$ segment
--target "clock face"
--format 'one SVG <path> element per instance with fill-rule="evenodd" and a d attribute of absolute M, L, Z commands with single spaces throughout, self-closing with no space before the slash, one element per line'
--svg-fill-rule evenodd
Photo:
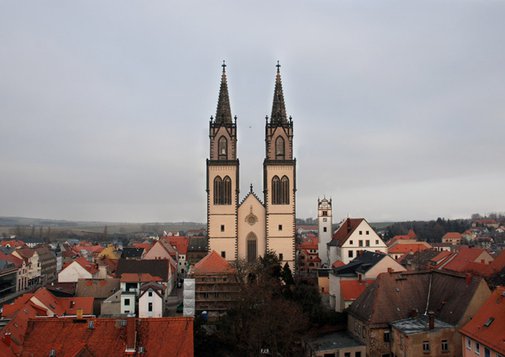
<path fill-rule="evenodd" d="M 328 208 L 328 203 L 327 202 L 324 202 L 321 204 L 321 208 L 326 209 Z"/>

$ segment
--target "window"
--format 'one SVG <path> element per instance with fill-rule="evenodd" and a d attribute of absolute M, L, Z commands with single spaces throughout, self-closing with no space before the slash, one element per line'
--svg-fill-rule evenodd
<path fill-rule="evenodd" d="M 327 232 L 327 227 L 323 227 L 323 232 Z"/>
<path fill-rule="evenodd" d="M 344 355 L 344 357 L 351 357 L 351 353 L 349 352 L 345 352 Z"/>
<path fill-rule="evenodd" d="M 370 245 L 370 240 L 366 240 L 365 243 L 366 243 L 366 247 L 369 247 Z"/>
<path fill-rule="evenodd" d="M 348 257 L 351 258 L 353 257 L 353 252 L 354 254 L 353 250 L 349 250 L 348 253 Z"/>
<path fill-rule="evenodd" d="M 369 231 L 367 229 L 366 234 L 367 235 L 369 235 Z"/>
<path fill-rule="evenodd" d="M 479 342 L 475 342 L 475 352 L 476 354 L 480 354 L 480 344 Z"/>
<path fill-rule="evenodd" d="M 361 357 L 361 352 L 355 352 L 355 357 Z"/>
<path fill-rule="evenodd" d="M 149 291 L 148 294 L 149 297 L 152 297 L 153 296 L 153 292 L 151 291 Z"/>
<path fill-rule="evenodd" d="M 289 204 L 289 180 L 287 176 L 283 176 L 281 180 L 277 175 L 272 178 L 272 204 Z"/>
<path fill-rule="evenodd" d="M 327 218 L 323 218 L 323 222 L 327 222 Z"/>
<path fill-rule="evenodd" d="M 351 245 L 353 245 L 353 240 L 350 240 L 349 243 Z"/>
<path fill-rule="evenodd" d="M 227 160 L 227 141 L 226 137 L 222 136 L 221 137 L 218 142 L 218 156 L 219 160 Z"/>
<path fill-rule="evenodd" d="M 363 235 L 361 234 L 363 233 L 360 229 L 359 234 L 359 235 Z"/>
<path fill-rule="evenodd" d="M 425 353 L 429 353 L 430 351 L 430 346 L 429 341 L 423 341 L 423 352 Z"/>
<path fill-rule="evenodd" d="M 361 240 L 359 240 L 359 247 L 362 247 L 363 245 L 363 241 Z"/>
<path fill-rule="evenodd" d="M 469 336 L 468 338 L 467 336 L 466 341 L 466 349 L 467 347 L 470 351 L 472 348 L 472 341 Z"/>
<path fill-rule="evenodd" d="M 384 342 L 390 342 L 390 331 L 384 331 L 384 333 L 383 338 Z"/>
<path fill-rule="evenodd" d="M 379 240 L 375 240 L 375 244 L 378 245 L 379 244 Z"/>
<path fill-rule="evenodd" d="M 250 232 L 247 237 L 247 262 L 252 263 L 256 261 L 257 249 L 257 239 L 256 235 L 252 232 Z"/>
<path fill-rule="evenodd" d="M 282 231 L 283 227 L 280 223 L 278 226 L 278 230 L 281 231 Z"/>
<path fill-rule="evenodd" d="M 216 176 L 214 180 L 214 205 L 231 205 L 231 180 L 229 176 L 226 176 L 223 180 L 220 176 Z"/>
<path fill-rule="evenodd" d="M 490 351 L 486 346 L 484 349 L 484 356 L 486 357 L 490 357 Z"/>
<path fill-rule="evenodd" d="M 285 142 L 283 137 L 279 136 L 276 140 L 275 145 L 276 160 L 284 160 L 285 158 Z"/>
<path fill-rule="evenodd" d="M 220 231 L 223 232 L 225 231 L 225 225 L 221 225 L 220 227 Z"/>
<path fill-rule="evenodd" d="M 130 299 L 129 298 L 124 300 L 124 304 L 125 306 L 129 306 L 130 304 Z"/>
<path fill-rule="evenodd" d="M 326 210 L 325 209 L 322 213 L 323 216 L 327 216 L 328 215 Z"/>
<path fill-rule="evenodd" d="M 221 251 L 221 257 L 226 258 L 226 252 L 225 251 Z"/>
<path fill-rule="evenodd" d="M 148 304 L 148 312 L 152 312 L 153 310 L 153 304 L 154 303 L 150 302 Z"/>
<path fill-rule="evenodd" d="M 279 260 L 282 261 L 283 261 L 283 253 L 280 253 L 279 256 Z"/>
<path fill-rule="evenodd" d="M 442 340 L 441 346 L 442 352 L 447 352 L 449 351 L 448 340 Z"/>

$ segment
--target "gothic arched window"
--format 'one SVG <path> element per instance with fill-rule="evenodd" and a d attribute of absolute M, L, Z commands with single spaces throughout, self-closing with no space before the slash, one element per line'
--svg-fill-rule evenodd
<path fill-rule="evenodd" d="M 290 193 L 289 184 L 289 179 L 287 176 L 283 176 L 280 180 L 278 176 L 274 176 L 272 180 L 272 204 L 289 204 L 290 199 L 289 198 L 289 191 Z"/>
<path fill-rule="evenodd" d="M 280 160 L 284 160 L 285 158 L 285 142 L 283 137 L 279 136 L 276 140 L 275 143 L 275 154 L 276 159 Z"/>
<path fill-rule="evenodd" d="M 252 232 L 250 232 L 247 237 L 247 262 L 251 263 L 255 262 L 257 254 L 257 239 L 256 235 Z"/>
<path fill-rule="evenodd" d="M 227 140 L 225 136 L 221 136 L 218 141 L 218 156 L 219 160 L 227 160 L 227 153 L 228 149 L 227 144 Z"/>
<path fill-rule="evenodd" d="M 287 176 L 283 176 L 281 180 L 281 204 L 289 204 L 289 189 L 290 191 L 289 184 L 289 180 Z"/>
<path fill-rule="evenodd" d="M 231 180 L 229 176 L 226 176 L 223 180 L 220 176 L 216 176 L 214 180 L 214 205 L 227 205 L 231 204 Z"/>

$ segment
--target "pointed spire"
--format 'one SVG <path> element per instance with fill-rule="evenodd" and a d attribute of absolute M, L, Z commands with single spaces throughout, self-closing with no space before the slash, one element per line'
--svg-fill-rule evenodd
<path fill-rule="evenodd" d="M 277 70 L 273 102 L 271 117 L 271 123 L 287 123 L 287 116 L 286 112 L 281 80 L 280 71 L 280 65 L 278 60 L 277 62 Z"/>
<path fill-rule="evenodd" d="M 219 95 L 216 114 L 215 121 L 217 123 L 232 123 L 232 118 L 228 90 L 226 72 L 226 65 L 223 59 L 222 69 L 223 68 Z"/>

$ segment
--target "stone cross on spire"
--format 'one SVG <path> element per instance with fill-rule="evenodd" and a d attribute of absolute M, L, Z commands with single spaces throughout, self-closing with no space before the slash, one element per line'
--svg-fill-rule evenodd
<path fill-rule="evenodd" d="M 272 108 L 271 119 L 271 123 L 282 124 L 287 123 L 287 117 L 282 87 L 282 83 L 280 73 L 280 67 L 282 67 L 277 60 L 277 71 L 275 85 L 273 103 Z"/>
<path fill-rule="evenodd" d="M 219 95 L 216 113 L 215 122 L 218 123 L 232 123 L 232 119 L 231 108 L 229 98 L 227 82 L 226 71 L 226 64 L 223 59 L 222 69 L 223 68 Z"/>

